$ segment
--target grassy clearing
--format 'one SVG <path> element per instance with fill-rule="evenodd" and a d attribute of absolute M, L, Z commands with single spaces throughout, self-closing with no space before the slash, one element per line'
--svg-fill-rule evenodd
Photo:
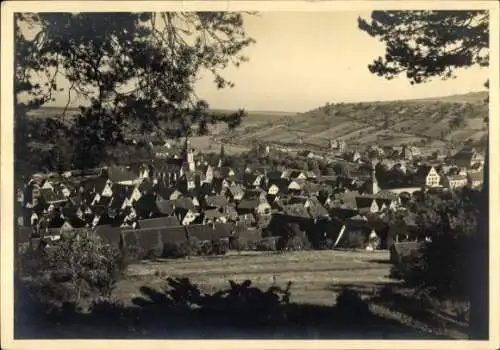
<path fill-rule="evenodd" d="M 286 285 L 287 281 L 292 281 L 292 302 L 325 305 L 333 305 L 337 290 L 341 285 L 351 284 L 369 288 L 373 285 L 380 283 L 392 282 L 387 277 L 390 265 L 385 263 L 389 258 L 388 252 L 354 252 L 332 251 L 303 251 L 283 254 L 267 253 L 253 254 L 232 254 L 228 256 L 208 258 L 204 257 L 191 257 L 185 260 L 173 260 L 130 265 L 128 272 L 128 278 L 120 282 L 115 292 L 116 296 L 122 300 L 127 301 L 136 296 L 141 286 L 145 285 L 156 288 L 162 287 L 165 276 L 180 277 L 187 277 L 197 284 L 206 288 L 215 290 L 227 287 L 229 279 L 238 282 L 250 279 L 255 286 L 266 289 L 273 284 L 274 279 L 278 285 Z"/>

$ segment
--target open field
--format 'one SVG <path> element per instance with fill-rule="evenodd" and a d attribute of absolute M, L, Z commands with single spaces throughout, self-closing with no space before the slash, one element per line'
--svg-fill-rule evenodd
<path fill-rule="evenodd" d="M 325 305 L 334 305 L 336 293 L 342 285 L 357 285 L 361 288 L 373 285 L 392 282 L 387 277 L 390 267 L 388 263 L 389 255 L 388 251 L 370 252 L 358 252 L 336 251 L 326 251 L 309 251 L 291 252 L 282 254 L 270 253 L 235 253 L 228 256 L 207 258 L 199 257 L 192 257 L 186 260 L 172 260 L 130 265 L 128 272 L 128 278 L 120 283 L 115 291 L 116 295 L 122 300 L 126 301 L 138 296 L 139 288 L 144 285 L 155 288 L 163 287 L 165 276 L 178 277 L 186 277 L 206 290 L 218 290 L 228 287 L 228 280 L 239 282 L 250 279 L 253 285 L 265 290 L 272 285 L 274 276 L 278 285 L 283 286 L 292 281 L 291 302 Z"/>

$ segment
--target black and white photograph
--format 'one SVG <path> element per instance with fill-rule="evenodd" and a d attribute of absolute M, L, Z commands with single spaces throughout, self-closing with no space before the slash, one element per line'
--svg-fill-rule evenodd
<path fill-rule="evenodd" d="M 324 340 L 375 341 L 369 348 L 387 348 L 393 340 L 405 348 L 422 341 L 462 341 L 461 348 L 470 348 L 466 340 L 491 349 L 498 348 L 498 242 L 494 238 L 498 176 L 488 176 L 498 170 L 498 3 L 493 1 L 402 2 L 341 2 L 264 1 L 162 2 L 68 1 L 40 2 L 8 1 L 2 4 L 2 199 L 2 348 L 29 348 L 27 340 L 74 340 L 84 349 L 87 340 L 232 340 L 230 348 L 240 348 L 238 340 L 286 341 L 286 348 L 306 346 L 300 341 Z"/>

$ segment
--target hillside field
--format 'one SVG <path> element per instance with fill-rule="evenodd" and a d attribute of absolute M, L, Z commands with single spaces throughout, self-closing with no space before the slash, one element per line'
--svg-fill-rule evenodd
<path fill-rule="evenodd" d="M 333 138 L 346 141 L 349 146 L 368 146 L 376 143 L 381 146 L 399 145 L 406 143 L 425 144 L 426 148 L 433 149 L 442 148 L 447 145 L 458 145 L 469 139 L 478 144 L 488 133 L 487 125 L 485 121 L 488 117 L 488 105 L 483 102 L 487 96 L 486 91 L 464 95 L 448 96 L 440 98 L 400 101 L 329 104 L 304 113 L 251 125 L 243 125 L 228 136 L 228 140 L 248 145 L 257 140 L 269 143 L 297 145 L 300 137 L 304 147 L 328 147 L 328 141 Z"/>
<path fill-rule="evenodd" d="M 267 111 L 247 111 L 248 115 L 235 130 L 229 131 L 227 126 L 220 124 L 209 127 L 210 135 L 194 137 L 190 140 L 194 146 L 205 151 L 217 150 L 222 142 L 226 144 L 226 153 L 237 154 L 249 149 L 255 141 L 271 144 L 314 149 L 326 149 L 329 139 L 345 140 L 348 146 L 361 147 L 376 144 L 383 146 L 400 145 L 404 143 L 422 145 L 429 151 L 462 145 L 468 139 L 481 146 L 489 130 L 486 121 L 488 117 L 488 105 L 484 103 L 488 92 L 477 92 L 467 94 L 415 100 L 378 102 L 342 103 L 330 104 L 302 113 Z M 44 107 L 31 113 L 34 118 L 54 117 L 62 113 L 63 107 Z M 73 108 L 66 112 L 66 121 L 70 123 L 78 109 Z M 224 110 L 213 110 L 214 112 L 227 113 L 232 111 Z"/>

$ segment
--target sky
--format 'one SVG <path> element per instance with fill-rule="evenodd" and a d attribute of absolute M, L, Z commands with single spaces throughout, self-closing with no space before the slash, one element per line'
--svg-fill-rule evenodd
<path fill-rule="evenodd" d="M 233 89 L 217 90 L 211 76 L 207 74 L 202 76 L 196 85 L 196 92 L 199 97 L 207 100 L 212 108 L 229 109 L 244 108 L 248 110 L 302 112 L 323 105 L 327 102 L 354 102 L 421 98 L 443 96 L 484 90 L 483 85 L 488 76 L 488 69 L 471 68 L 457 71 L 457 79 L 445 81 L 437 79 L 425 84 L 413 86 L 403 77 L 389 81 L 383 78 L 371 74 L 367 67 L 373 60 L 385 53 L 384 44 L 358 29 L 357 17 L 369 18 L 371 12 L 267 12 L 254 16 L 246 16 L 244 25 L 248 34 L 256 40 L 255 44 L 245 49 L 244 54 L 249 57 L 249 62 L 243 63 L 239 68 L 229 67 L 222 74 L 236 84 Z M 67 95 L 60 95 L 52 105 L 66 105 Z"/>

